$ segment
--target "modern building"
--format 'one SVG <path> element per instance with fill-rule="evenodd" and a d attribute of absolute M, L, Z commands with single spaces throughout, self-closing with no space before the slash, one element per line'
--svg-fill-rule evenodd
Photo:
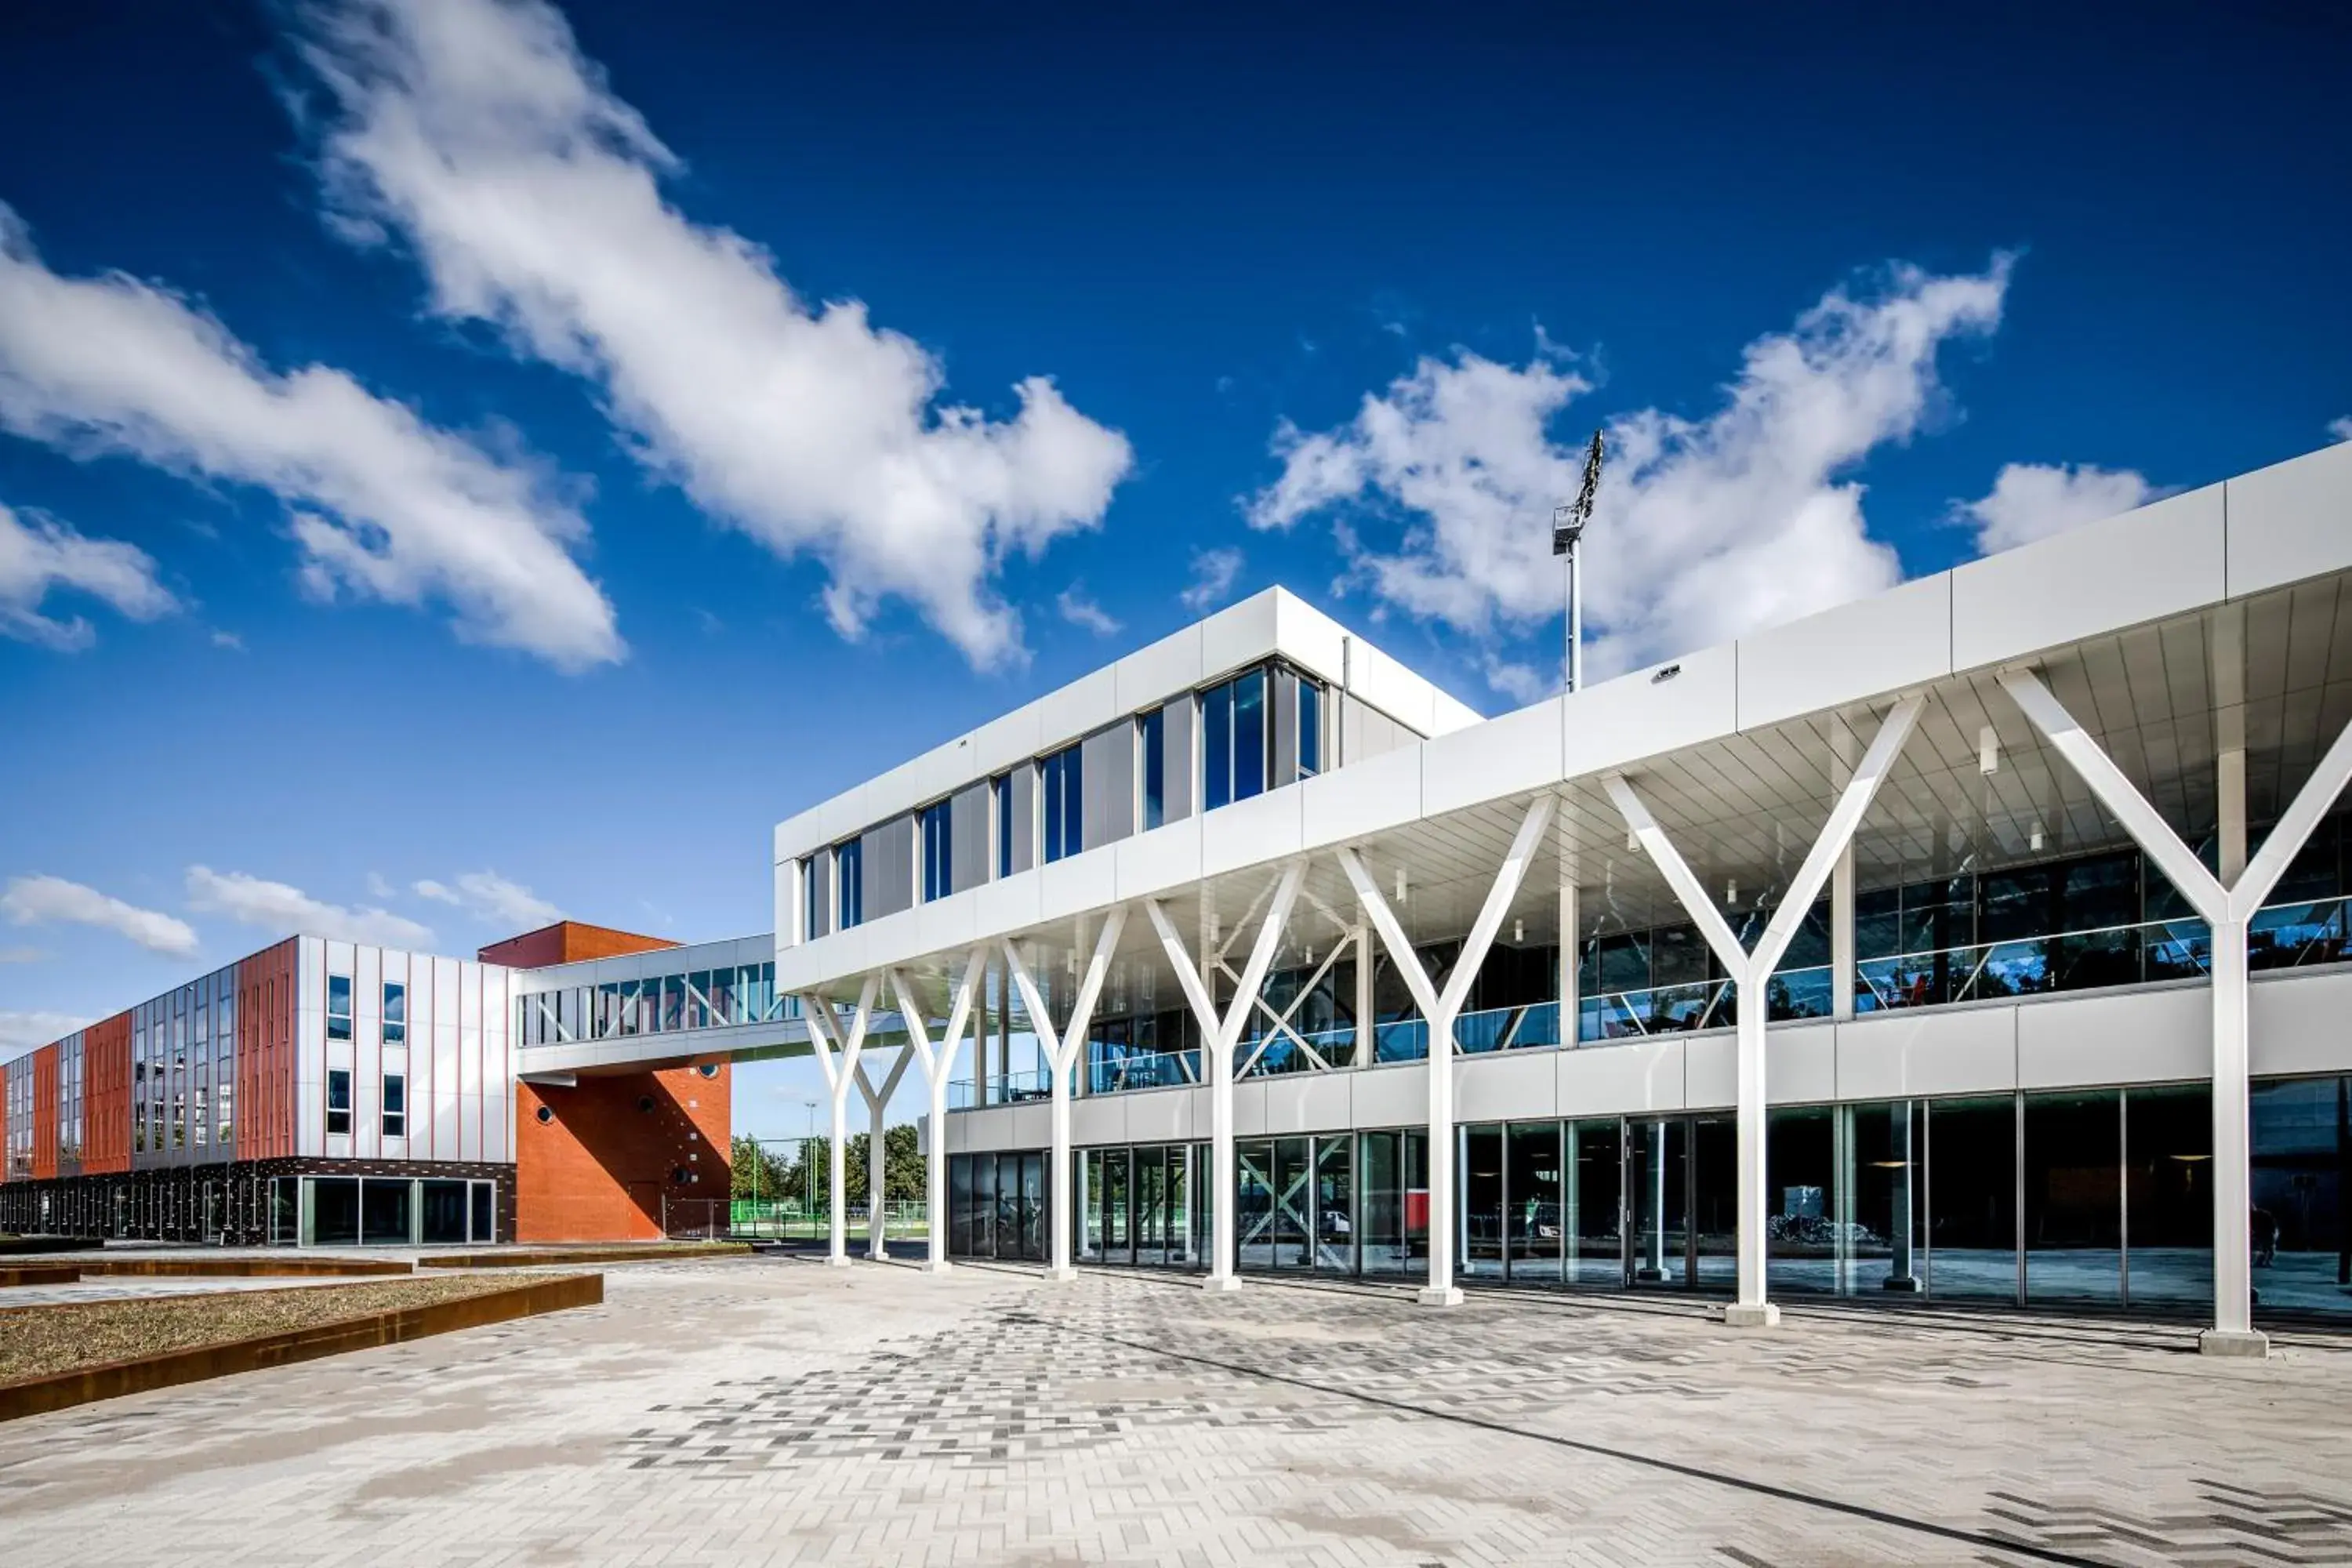
<path fill-rule="evenodd" d="M 177 1240 L 305 1244 L 462 1244 L 658 1237 L 668 1205 L 728 1194 L 730 1047 L 767 1026 L 740 1006 L 769 967 L 768 940 L 693 948 L 566 921 L 457 960 L 299 935 L 5 1064 L 0 1108 L 0 1230 Z M 551 987 L 614 964 L 641 966 L 653 979 L 631 986 L 630 1031 L 675 1052 L 677 1061 L 590 1074 L 527 1072 L 525 1043 L 555 1037 L 542 1004 Z"/>
<path fill-rule="evenodd" d="M 438 1063 L 408 1096 L 437 1121 L 482 1101 L 477 1144 L 330 1132 L 332 981 L 353 985 L 352 1069 L 365 1078 L 394 962 L 289 942 L 277 1001 L 235 977 L 238 1073 L 276 1016 L 289 1063 L 222 1108 L 215 1066 L 209 1151 L 268 1149 L 258 1179 L 442 1180 L 436 1160 L 477 1161 L 492 1173 L 499 1237 L 646 1232 L 724 1170 L 726 1062 L 809 1052 L 831 1087 L 835 1260 L 848 1262 L 840 1163 L 854 1097 L 873 1123 L 911 1068 L 927 1092 L 933 1267 L 962 1255 L 1192 1270 L 1220 1290 L 1254 1270 L 1396 1279 L 1448 1306 L 1464 1282 L 1720 1295 L 1727 1322 L 1766 1324 L 1794 1296 L 2172 1311 L 2204 1321 L 2209 1351 L 2259 1351 L 2262 1319 L 2352 1312 L 2352 444 L 2342 445 L 1488 720 L 1280 589 L 1230 607 L 780 824 L 772 839 L 776 935 L 688 949 L 545 932 L 434 972 L 436 1028 L 481 1028 L 481 1086 Z M 1 1225 L 36 1193 L 63 1196 L 68 1144 L 129 1170 L 206 1163 L 155 1130 L 180 1125 L 177 1043 L 164 1089 L 119 1018 L 10 1068 Z M 317 1191 L 295 1187 L 280 1233 L 319 1239 Z M 354 1082 L 351 1115 L 383 1118 L 385 1090 Z"/>
<path fill-rule="evenodd" d="M 775 837 L 777 991 L 803 1000 L 841 1120 L 881 1028 L 932 1080 L 935 1253 L 1189 1268 L 1221 1289 L 1251 1269 L 1396 1277 L 1450 1304 L 1461 1281 L 1721 1293 L 1730 1322 L 1769 1322 L 1782 1296 L 2172 1310 L 2204 1319 L 2209 1350 L 2259 1350 L 2258 1317 L 2352 1310 L 2352 837 L 2342 805 L 2352 740 L 2352 444 L 2323 451 L 1485 721 L 1286 593 L 1262 594 L 781 824 Z"/>

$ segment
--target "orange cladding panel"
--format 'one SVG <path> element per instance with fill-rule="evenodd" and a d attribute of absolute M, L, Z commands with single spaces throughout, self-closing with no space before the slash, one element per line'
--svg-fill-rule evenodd
<path fill-rule="evenodd" d="M 514 968 L 535 968 L 676 947 L 678 943 L 662 939 L 575 921 L 566 921 L 479 949 L 478 961 Z"/>
<path fill-rule="evenodd" d="M 131 1016 L 126 1012 L 89 1026 L 85 1032 L 83 1047 L 84 1115 L 82 1168 L 85 1173 L 124 1173 L 131 1168 Z"/>
<path fill-rule="evenodd" d="M 59 1091 L 59 1047 L 56 1043 L 41 1047 L 33 1054 L 33 1120 L 32 1175 L 36 1180 L 53 1179 L 58 1175 Z"/>
<path fill-rule="evenodd" d="M 296 977 L 299 941 L 290 939 L 242 961 L 238 965 L 236 1050 L 237 1152 L 239 1159 L 283 1158 L 295 1154 L 295 1061 Z"/>
<path fill-rule="evenodd" d="M 695 1066 L 604 1077 L 583 1077 L 572 1089 L 517 1082 L 517 1240 L 528 1243 L 655 1239 L 663 1234 L 664 1200 L 727 1200 L 730 1195 L 731 1068 L 722 1061 L 709 1079 Z"/>

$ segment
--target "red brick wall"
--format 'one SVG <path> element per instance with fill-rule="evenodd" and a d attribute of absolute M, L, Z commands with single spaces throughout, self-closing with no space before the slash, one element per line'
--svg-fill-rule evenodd
<path fill-rule="evenodd" d="M 722 1061 L 708 1079 L 693 1066 L 613 1076 L 582 1077 L 572 1089 L 520 1082 L 517 1086 L 517 1240 L 527 1243 L 654 1239 L 662 1235 L 663 1198 L 725 1200 L 730 1195 L 731 1069 Z M 551 1121 L 540 1120 L 542 1106 L 553 1112 Z M 681 1168 L 697 1180 L 675 1180 Z"/>
<path fill-rule="evenodd" d="M 478 962 L 517 968 L 532 968 L 611 957 L 677 946 L 675 942 L 575 921 L 566 921 L 485 947 L 478 952 Z"/>
<path fill-rule="evenodd" d="M 58 1173 L 59 1094 L 59 1047 L 53 1044 L 38 1048 L 33 1055 L 33 1118 L 32 1175 L 36 1180 L 55 1179 Z"/>
<path fill-rule="evenodd" d="M 131 1016 L 126 1012 L 89 1026 L 83 1037 L 84 1104 L 82 1170 L 85 1174 L 125 1173 L 131 1167 Z"/>

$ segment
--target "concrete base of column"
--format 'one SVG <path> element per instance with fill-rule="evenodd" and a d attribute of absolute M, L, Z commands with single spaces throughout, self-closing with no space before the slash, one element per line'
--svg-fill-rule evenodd
<path fill-rule="evenodd" d="M 951 1271 L 951 1265 L 946 1260 L 935 1261 L 927 1260 L 919 1266 L 920 1271 L 929 1274 L 945 1274 Z"/>
<path fill-rule="evenodd" d="M 846 1268 L 852 1266 L 852 1258 L 844 1253 L 843 1255 L 829 1255 L 824 1261 L 827 1267 Z"/>
<path fill-rule="evenodd" d="M 1230 1275 L 1211 1275 L 1202 1278 L 1201 1286 L 1203 1290 L 1212 1293 L 1231 1293 L 1240 1289 L 1240 1281 L 1236 1277 Z"/>
<path fill-rule="evenodd" d="M 1917 1294 L 1924 1291 L 1924 1284 L 1916 1276 L 1900 1275 L 1891 1275 L 1882 1281 L 1882 1289 L 1888 1292 Z"/>
<path fill-rule="evenodd" d="M 1463 1291 L 1459 1288 L 1448 1287 L 1444 1289 L 1423 1288 L 1416 1292 L 1416 1301 L 1420 1306 L 1434 1308 L 1449 1308 L 1461 1306 L 1465 1299 Z"/>
<path fill-rule="evenodd" d="M 2261 1359 L 2270 1353 L 2267 1335 L 2259 1331 L 2238 1331 L 2209 1329 L 2200 1332 L 2198 1343 L 2201 1354 Z"/>
<path fill-rule="evenodd" d="M 1078 1278 L 1078 1271 L 1074 1268 L 1048 1268 L 1047 1279 L 1058 1283 L 1074 1283 Z"/>
<path fill-rule="evenodd" d="M 1746 1329 L 1776 1327 L 1781 1319 L 1777 1304 L 1767 1302 L 1755 1305 L 1734 1303 L 1725 1307 L 1723 1321 L 1727 1327 Z"/>

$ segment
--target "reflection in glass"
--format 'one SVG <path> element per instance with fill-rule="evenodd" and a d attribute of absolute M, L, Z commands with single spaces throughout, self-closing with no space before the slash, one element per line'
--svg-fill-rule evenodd
<path fill-rule="evenodd" d="M 1501 1126 L 1489 1125 L 1459 1129 L 1457 1268 L 1465 1279 L 1499 1279 L 1502 1272 L 1504 1203 Z"/>
<path fill-rule="evenodd" d="M 1314 1237 L 1314 1267 L 1318 1271 L 1352 1273 L 1355 1267 L 1354 1204 L 1351 1176 L 1353 1139 L 1343 1135 L 1314 1139 L 1315 1176 L 1311 1215 Z"/>
<path fill-rule="evenodd" d="M 1689 1279 L 1687 1215 L 1687 1125 L 1681 1118 L 1661 1121 L 1629 1121 L 1626 1126 L 1626 1166 L 1635 1253 L 1632 1276 L 1634 1284 L 1685 1285 Z"/>
<path fill-rule="evenodd" d="M 1735 1121 L 1727 1115 L 1693 1118 L 1690 1223 L 1695 1274 L 1693 1282 L 1697 1288 L 1730 1290 L 1737 1284 L 1737 1132 Z"/>
<path fill-rule="evenodd" d="M 1827 1106 L 1770 1110 L 1767 1121 L 1766 1237 L 1768 1290 L 1832 1292 L 1838 1289 L 1841 1230 L 1834 1206 L 1838 1183 L 1837 1119 Z M 1709 1150 L 1703 1144 L 1702 1162 Z"/>
<path fill-rule="evenodd" d="M 2251 1229 L 2252 1278 L 2258 1311 L 2352 1312 L 2352 1213 L 2346 1206 L 2347 1172 L 2352 1172 L 2352 1079 L 2329 1077 L 2253 1083 L 2250 1119 L 2252 1158 Z"/>
<path fill-rule="evenodd" d="M 1565 1165 L 1568 1176 L 1565 1272 L 1570 1283 L 1622 1288 L 1626 1282 L 1623 1195 L 1625 1169 L 1620 1121 L 1612 1118 L 1570 1121 L 1565 1127 Z"/>
<path fill-rule="evenodd" d="M 2016 1142 L 2017 1110 L 2012 1096 L 1932 1101 L 1928 1106 L 1929 1292 L 1938 1298 L 1994 1298 L 2014 1301 L 2019 1292 Z"/>
<path fill-rule="evenodd" d="M 1558 1282 L 1561 1278 L 1563 1213 L 1561 1133 L 1559 1124 L 1546 1121 L 1511 1125 L 1506 1138 L 1505 1185 L 1507 1205 L 1506 1242 L 1507 1277 L 1514 1281 Z"/>
<path fill-rule="evenodd" d="M 2024 1224 L 2028 1301 L 2121 1302 L 2121 1108 L 2116 1091 L 2028 1096 L 2024 1100 Z"/>
<path fill-rule="evenodd" d="M 2209 1084 L 2129 1089 L 2125 1094 L 2125 1298 L 2133 1306 L 2196 1306 L 2212 1301 L 2212 1189 L 2211 1097 Z"/>

